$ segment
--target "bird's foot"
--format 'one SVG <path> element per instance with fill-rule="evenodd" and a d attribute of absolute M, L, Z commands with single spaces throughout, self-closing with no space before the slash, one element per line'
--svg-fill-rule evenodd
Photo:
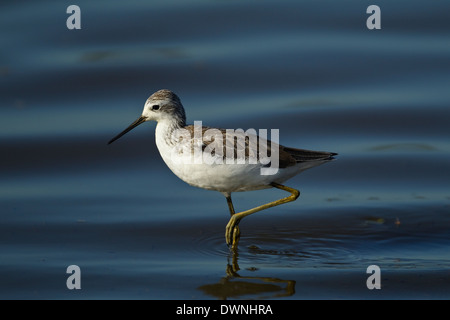
<path fill-rule="evenodd" d="M 240 237 L 240 230 L 238 225 L 240 221 L 240 219 L 236 219 L 236 217 L 232 216 L 226 227 L 225 237 L 227 245 L 232 249 L 236 251 Z"/>

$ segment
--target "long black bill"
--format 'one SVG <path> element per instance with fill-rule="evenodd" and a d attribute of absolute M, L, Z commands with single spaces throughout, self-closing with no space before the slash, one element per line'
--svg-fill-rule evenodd
<path fill-rule="evenodd" d="M 147 120 L 147 118 L 143 116 L 141 116 L 123 131 L 108 142 L 108 144 L 110 144 L 124 135 L 128 132 L 130 131 Z"/>

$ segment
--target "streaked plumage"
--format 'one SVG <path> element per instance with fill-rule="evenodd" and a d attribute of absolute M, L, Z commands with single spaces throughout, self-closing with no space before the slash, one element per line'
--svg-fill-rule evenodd
<path fill-rule="evenodd" d="M 171 91 L 163 89 L 156 92 L 147 99 L 142 115 L 126 129 L 109 142 L 110 144 L 135 127 L 146 121 L 154 120 L 158 122 L 156 129 L 156 145 L 164 161 L 174 174 L 190 185 L 205 189 L 218 191 L 224 194 L 227 199 L 232 218 L 227 229 L 227 242 L 236 247 L 239 236 L 238 222 L 244 217 L 254 212 L 279 204 L 295 200 L 299 191 L 280 185 L 287 180 L 305 170 L 332 160 L 335 153 L 292 148 L 279 145 L 251 134 L 236 132 L 227 135 L 227 129 L 218 129 L 202 126 L 199 131 L 195 133 L 195 126 L 186 124 L 186 118 L 184 108 L 178 96 Z M 264 189 L 274 187 L 291 192 L 296 197 L 280 199 L 281 203 L 272 203 L 256 208 L 235 214 L 231 199 L 231 193 L 235 192 Z M 272 155 L 274 151 L 278 151 L 278 171 L 272 175 L 262 175 L 260 169 L 270 167 L 272 163 L 262 163 L 259 158 L 261 149 L 263 145 L 267 146 L 267 156 Z M 227 163 L 226 157 L 236 158 L 238 153 L 245 156 L 245 163 Z M 201 151 L 203 161 L 192 161 L 197 149 Z M 208 137 L 204 136 L 209 132 L 215 133 Z M 249 159 L 258 160 L 250 163 Z"/>

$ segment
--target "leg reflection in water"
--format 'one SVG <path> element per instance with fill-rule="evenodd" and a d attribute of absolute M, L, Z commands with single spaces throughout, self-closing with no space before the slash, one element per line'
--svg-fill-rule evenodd
<path fill-rule="evenodd" d="M 226 269 L 226 276 L 222 278 L 216 283 L 203 285 L 197 288 L 208 295 L 221 299 L 236 298 L 241 297 L 253 299 L 267 299 L 290 296 L 295 293 L 295 280 L 283 280 L 278 278 L 266 277 L 258 277 L 242 276 L 238 274 L 239 269 L 238 260 L 238 250 L 231 250 L 230 255 L 228 258 Z"/>

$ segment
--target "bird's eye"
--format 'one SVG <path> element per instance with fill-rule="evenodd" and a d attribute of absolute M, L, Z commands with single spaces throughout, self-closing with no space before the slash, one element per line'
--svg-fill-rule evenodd
<path fill-rule="evenodd" d="M 160 106 L 158 105 L 154 105 L 150 108 L 153 110 L 159 110 Z"/>

